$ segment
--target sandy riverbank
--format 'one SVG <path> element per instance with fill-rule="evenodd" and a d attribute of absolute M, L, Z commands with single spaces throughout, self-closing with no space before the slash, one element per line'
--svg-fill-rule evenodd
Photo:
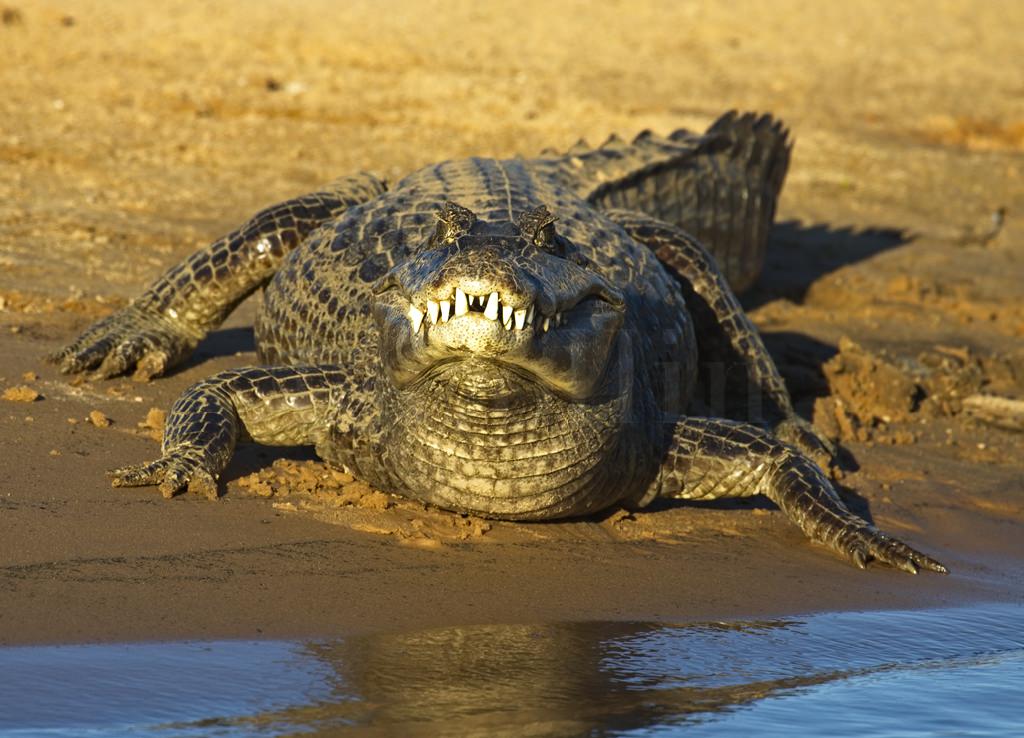
<path fill-rule="evenodd" d="M 9 0 L 0 32 L 0 390 L 20 388 L 0 403 L 0 643 L 324 634 L 469 623 L 620 619 L 678 621 L 852 608 L 911 607 L 1023 596 L 1024 435 L 963 398 L 978 395 L 1024 399 L 1024 71 L 1006 61 L 1022 57 L 1024 8 L 957 1 L 890 4 L 867 0 L 844 7 L 784 0 L 774 3 L 605 5 L 524 3 L 498 14 L 474 3 L 357 3 L 303 2 L 135 4 Z M 167 408 L 183 387 L 221 368 L 252 362 L 251 302 L 205 342 L 190 365 L 159 382 L 69 382 L 40 357 L 136 293 L 160 271 L 262 207 L 353 170 L 369 169 L 391 179 L 430 161 L 473 154 L 513 155 L 652 128 L 701 127 L 729 107 L 772 111 L 788 123 L 797 142 L 765 276 L 746 300 L 804 413 L 841 438 L 850 455 L 842 482 L 849 500 L 883 527 L 950 565 L 951 577 L 858 570 L 812 546 L 770 505 L 676 506 L 622 518 L 536 526 L 491 525 L 380 500 L 295 454 L 261 477 L 276 453 L 244 448 L 225 476 L 228 492 L 218 503 L 109 488 L 103 470 L 155 454 L 150 408 Z M 1002 207 L 1008 215 L 997 234 L 990 218 Z M 113 422 L 90 422 L 94 410 Z"/>

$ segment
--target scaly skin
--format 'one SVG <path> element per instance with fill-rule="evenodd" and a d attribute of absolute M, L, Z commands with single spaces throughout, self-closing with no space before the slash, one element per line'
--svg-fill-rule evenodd
<path fill-rule="evenodd" d="M 364 174 L 337 180 L 323 189 L 261 211 L 242 227 L 220 239 L 168 271 L 126 309 L 93 325 L 75 341 L 50 357 L 66 373 L 94 370 L 97 377 L 106 378 L 119 375 L 134 367 L 137 379 L 148 380 L 184 360 L 209 331 L 219 325 L 241 301 L 271 278 L 285 259 L 317 226 L 347 212 L 352 206 L 384 192 L 384 185 L 373 176 Z"/>
<path fill-rule="evenodd" d="M 322 457 L 382 489 L 451 509 L 506 519 L 535 520 L 586 514 L 616 504 L 641 507 L 658 495 L 695 499 L 766 494 L 812 538 L 863 565 L 872 558 L 902 569 L 946 571 L 940 563 L 885 535 L 847 510 L 814 460 L 828 462 L 832 446 L 796 415 L 778 372 L 729 285 L 748 285 L 758 273 L 789 153 L 785 130 L 768 117 L 725 115 L 702 136 L 680 131 L 665 139 L 644 133 L 628 145 L 615 137 L 597 149 L 575 148 L 565 155 L 503 161 L 475 159 L 442 163 L 414 173 L 388 191 L 368 174 L 340 181 L 324 191 L 271 208 L 169 272 L 128 308 L 102 321 L 55 357 L 65 371 L 153 376 L 180 361 L 246 294 L 266 286 L 255 332 L 262 366 L 228 371 L 191 387 L 174 405 L 168 419 L 160 460 L 115 471 L 114 485 L 156 484 L 169 497 L 185 487 L 216 498 L 216 481 L 241 436 L 263 443 L 314 445 Z M 725 343 L 769 405 L 767 426 L 686 415 L 698 376 L 698 344 L 713 332 Z"/>

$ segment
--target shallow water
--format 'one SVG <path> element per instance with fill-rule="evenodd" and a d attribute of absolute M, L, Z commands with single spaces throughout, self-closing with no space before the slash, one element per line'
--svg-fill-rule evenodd
<path fill-rule="evenodd" d="M 923 736 L 1024 736 L 1024 606 L 1002 604 L 930 611 L 837 613 L 779 620 L 681 625 L 642 623 L 576 623 L 529 626 L 474 626 L 316 641 L 230 641 L 0 648 L 0 736 L 270 736 L 314 733 L 468 736 L 634 736 L 817 735 L 908 738 Z"/>

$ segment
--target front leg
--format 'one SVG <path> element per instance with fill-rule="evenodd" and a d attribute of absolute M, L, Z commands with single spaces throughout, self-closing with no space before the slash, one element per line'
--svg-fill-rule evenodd
<path fill-rule="evenodd" d="M 172 406 L 164 431 L 161 459 L 112 471 L 113 486 L 157 485 L 162 494 L 168 498 L 185 488 L 214 499 L 218 496 L 216 480 L 231 459 L 237 439 L 247 437 L 259 443 L 271 445 L 316 445 L 323 441 L 330 430 L 333 419 L 344 413 L 355 393 L 346 373 L 338 366 L 311 367 L 257 367 L 227 370 L 192 386 Z"/>
<path fill-rule="evenodd" d="M 862 569 L 869 560 L 876 560 L 915 574 L 920 567 L 943 573 L 947 571 L 942 564 L 887 535 L 853 513 L 844 505 L 819 467 L 804 455 L 756 426 L 721 419 L 685 418 L 675 428 L 672 443 L 652 492 L 662 496 L 689 499 L 711 499 L 765 494 L 813 540 L 827 546 L 851 559 Z"/>
<path fill-rule="evenodd" d="M 261 211 L 238 229 L 191 255 L 183 262 L 171 268 L 130 305 L 91 326 L 78 339 L 49 357 L 67 374 L 94 369 L 99 377 L 111 377 L 135 368 L 135 378 L 148 379 L 183 361 L 209 331 L 218 325 L 242 300 L 270 279 L 288 254 L 316 229 L 354 206 L 383 193 L 383 183 L 368 174 L 340 179 L 320 191 L 289 200 Z"/>

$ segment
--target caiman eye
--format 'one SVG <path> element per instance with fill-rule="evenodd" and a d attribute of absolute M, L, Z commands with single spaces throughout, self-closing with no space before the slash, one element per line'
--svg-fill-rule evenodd
<path fill-rule="evenodd" d="M 549 241 L 544 241 L 539 247 L 554 255 L 580 263 L 576 260 L 583 257 L 578 253 L 573 245 L 565 239 L 557 235 Z"/>
<path fill-rule="evenodd" d="M 546 207 L 542 205 L 523 214 L 518 221 L 518 225 L 521 235 L 539 248 L 560 256 L 565 254 L 565 245 L 557 234 L 554 225 L 556 219 Z"/>
<path fill-rule="evenodd" d="M 451 201 L 446 201 L 438 215 L 438 222 L 434 232 L 428 242 L 427 247 L 432 248 L 453 243 L 461 236 L 469 232 L 477 219 L 475 213 Z"/>

